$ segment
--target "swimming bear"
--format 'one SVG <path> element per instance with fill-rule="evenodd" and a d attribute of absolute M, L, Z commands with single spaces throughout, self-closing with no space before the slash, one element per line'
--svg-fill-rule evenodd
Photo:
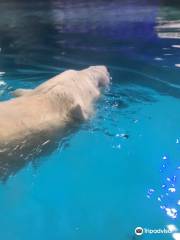
<path fill-rule="evenodd" d="M 13 94 L 17 97 L 0 103 L 0 163 L 15 156 L 17 160 L 25 157 L 26 152 L 30 153 L 32 148 L 41 145 L 46 145 L 54 135 L 63 136 L 67 130 L 76 123 L 79 123 L 88 119 L 93 115 L 93 103 L 101 96 L 101 89 L 109 84 L 110 80 L 109 72 L 105 66 L 92 66 L 81 71 L 72 70 L 68 70 L 58 75 L 43 83 L 34 89 L 18 89 Z"/>

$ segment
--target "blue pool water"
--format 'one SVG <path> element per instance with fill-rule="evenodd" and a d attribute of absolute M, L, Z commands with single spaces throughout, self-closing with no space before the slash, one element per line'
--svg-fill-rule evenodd
<path fill-rule="evenodd" d="M 180 11 L 179 5 L 169 5 L 165 2 L 139 0 L 135 1 L 100 0 L 94 1 L 64 1 L 60 0 L 42 1 L 33 1 L 3 0 L 0 4 L 0 101 L 11 99 L 11 92 L 19 87 L 33 88 L 49 78 L 67 69 L 81 69 L 91 65 L 104 64 L 109 67 L 112 78 L 110 88 L 106 90 L 100 101 L 96 104 L 96 115 L 88 122 L 84 124 L 74 133 L 59 141 L 58 145 L 46 156 L 41 156 L 20 166 L 14 165 L 5 171 L 0 172 L 0 239 L 5 240 L 98 240 L 179 239 L 180 225 L 180 100 Z M 135 236 L 134 229 L 138 226 L 148 229 L 177 228 L 170 234 L 145 234 L 141 236 Z"/>

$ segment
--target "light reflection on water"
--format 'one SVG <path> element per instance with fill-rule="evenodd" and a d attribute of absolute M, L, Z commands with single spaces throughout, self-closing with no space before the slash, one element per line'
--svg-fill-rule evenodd
<path fill-rule="evenodd" d="M 156 189 L 152 188 L 149 189 L 146 195 L 148 199 L 152 199 L 158 202 L 158 204 L 160 208 L 170 219 L 174 220 L 172 225 L 167 225 L 167 227 L 172 233 L 173 238 L 176 240 L 180 239 L 180 233 L 178 228 L 174 225 L 176 219 L 179 219 L 180 203 L 180 193 L 179 189 L 180 179 L 180 167 L 179 165 L 175 165 L 173 160 L 170 156 L 171 154 L 166 153 L 166 155 L 163 155 L 161 159 L 161 166 L 160 170 L 161 182 L 159 186 L 156 186 Z M 180 148 L 179 142 L 179 138 L 178 138 L 174 141 L 174 145 L 176 148 Z"/>

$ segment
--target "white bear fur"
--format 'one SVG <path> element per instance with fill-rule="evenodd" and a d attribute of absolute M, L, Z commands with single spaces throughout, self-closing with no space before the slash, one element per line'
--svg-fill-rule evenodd
<path fill-rule="evenodd" d="M 64 72 L 43 83 L 33 90 L 28 90 L 20 89 L 15 91 L 14 95 L 18 97 L 0 103 L 0 153 L 7 150 L 7 147 L 16 145 L 27 141 L 27 139 L 32 139 L 32 141 L 36 142 L 35 138 L 40 138 L 44 135 L 48 136 L 50 134 L 57 131 L 57 130 L 66 128 L 67 126 L 75 121 L 82 121 L 88 119 L 93 113 L 93 102 L 98 99 L 100 95 L 101 87 L 108 85 L 110 79 L 106 66 L 93 66 L 80 71 L 70 70 Z"/>

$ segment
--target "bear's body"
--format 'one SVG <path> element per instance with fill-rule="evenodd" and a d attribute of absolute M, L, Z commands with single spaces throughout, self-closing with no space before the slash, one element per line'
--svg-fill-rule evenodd
<path fill-rule="evenodd" d="M 27 140 L 35 145 L 46 140 L 51 135 L 59 131 L 63 131 L 69 125 L 76 121 L 82 121 L 88 119 L 91 115 L 93 111 L 93 103 L 100 95 L 100 87 L 109 84 L 109 74 L 105 66 L 94 66 L 81 71 L 69 70 L 64 72 L 45 82 L 33 90 L 27 90 L 19 89 L 13 94 L 18 97 L 7 101 L 0 103 L 0 153 L 7 152 L 22 145 L 26 145 Z"/>

